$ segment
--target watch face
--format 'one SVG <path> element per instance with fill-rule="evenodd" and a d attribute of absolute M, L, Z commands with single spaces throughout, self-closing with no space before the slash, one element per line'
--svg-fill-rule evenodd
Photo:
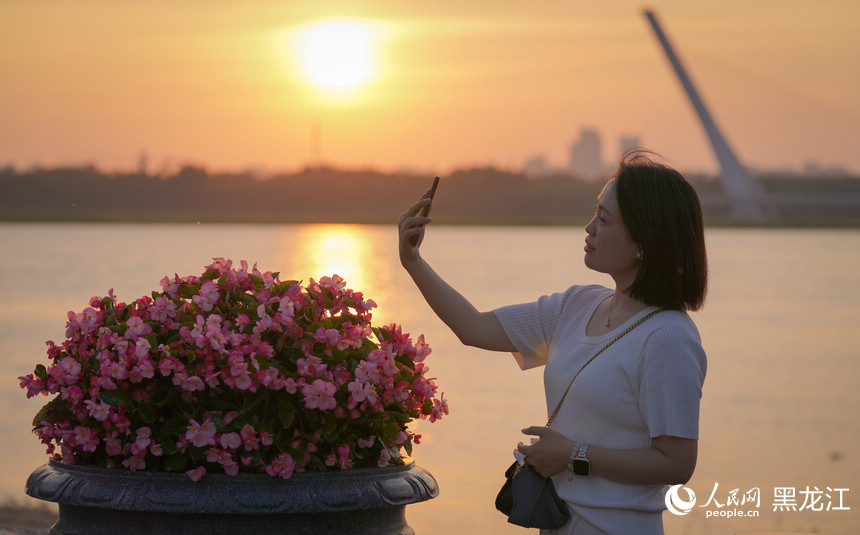
<path fill-rule="evenodd" d="M 574 474 L 578 475 L 585 476 L 589 475 L 589 461 L 585 459 L 574 459 L 573 464 L 573 470 Z"/>

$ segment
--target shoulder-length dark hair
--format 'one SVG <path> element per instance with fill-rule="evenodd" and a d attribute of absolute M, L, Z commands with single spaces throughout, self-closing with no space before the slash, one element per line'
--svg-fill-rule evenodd
<path fill-rule="evenodd" d="M 634 149 L 623 154 L 614 177 L 621 216 L 633 241 L 640 246 L 642 255 L 637 276 L 628 291 L 630 296 L 652 306 L 663 306 L 678 310 L 698 310 L 703 305 L 707 288 L 707 262 L 701 205 L 694 189 L 678 171 L 653 159 L 654 153 L 640 149 Z"/>

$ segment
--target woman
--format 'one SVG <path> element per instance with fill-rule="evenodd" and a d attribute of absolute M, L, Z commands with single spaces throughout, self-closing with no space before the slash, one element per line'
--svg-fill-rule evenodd
<path fill-rule="evenodd" d="M 420 256 L 420 246 L 429 218 L 418 214 L 431 200 L 423 197 L 400 217 L 400 260 L 433 310 L 465 344 L 490 350 L 512 352 L 523 370 L 545 364 L 544 379 L 548 410 L 553 411 L 567 388 L 571 387 L 551 427 L 531 426 L 522 431 L 532 437 L 531 445 L 520 443 L 518 449 L 541 474 L 553 477 L 559 496 L 569 504 L 572 519 L 562 528 L 541 533 L 576 534 L 661 534 L 666 486 L 688 482 L 694 470 L 697 456 L 699 402 L 706 369 L 706 359 L 696 327 L 686 312 L 702 307 L 707 285 L 707 267 L 701 210 L 695 191 L 676 170 L 654 161 L 646 151 L 625 153 L 616 171 L 600 193 L 594 217 L 585 228 L 585 266 L 610 276 L 616 287 L 574 286 L 565 291 L 540 298 L 535 302 L 481 312 L 442 279 Z M 619 339 L 584 368 L 572 385 L 570 380 L 600 348 L 636 321 L 661 308 L 665 308 Z"/>

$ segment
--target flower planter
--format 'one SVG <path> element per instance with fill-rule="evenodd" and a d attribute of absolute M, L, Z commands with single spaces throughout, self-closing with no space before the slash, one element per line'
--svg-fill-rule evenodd
<path fill-rule="evenodd" d="M 25 490 L 31 497 L 59 503 L 59 519 L 50 531 L 50 535 L 165 534 L 346 534 L 379 535 L 414 534 L 405 519 L 405 505 L 428 500 L 438 495 L 438 485 L 430 473 L 411 462 L 403 466 L 383 468 L 364 468 L 342 471 L 297 473 L 287 480 L 263 475 L 243 474 L 233 477 L 220 474 L 209 474 L 196 483 L 183 474 L 160 473 L 67 464 L 53 460 L 31 473 Z"/>

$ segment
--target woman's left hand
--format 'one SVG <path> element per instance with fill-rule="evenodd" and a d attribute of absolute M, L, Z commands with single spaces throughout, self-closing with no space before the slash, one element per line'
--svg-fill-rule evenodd
<path fill-rule="evenodd" d="M 530 446 L 520 442 L 517 447 L 518 451 L 527 456 L 527 463 L 537 470 L 543 477 L 550 477 L 567 469 L 568 460 L 576 442 L 565 437 L 556 431 L 546 427 L 533 426 L 522 430 L 523 434 L 536 436 L 539 440 Z"/>

